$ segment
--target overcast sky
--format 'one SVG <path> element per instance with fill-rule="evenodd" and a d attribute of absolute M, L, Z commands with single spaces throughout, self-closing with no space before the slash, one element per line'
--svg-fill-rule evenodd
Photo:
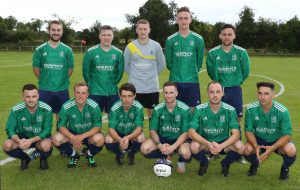
<path fill-rule="evenodd" d="M 80 23 L 72 26 L 76 30 L 81 30 L 86 28 L 90 28 L 97 19 L 103 24 L 107 24 L 120 29 L 130 25 L 126 24 L 125 14 L 127 13 L 133 15 L 138 14 L 138 10 L 147 0 L 62 0 L 5 0 L 1 2 L 0 11 L 0 16 L 5 18 L 11 15 L 17 18 L 18 21 L 27 22 L 32 18 L 38 18 L 44 20 L 48 20 L 53 19 L 53 14 L 57 14 L 62 18 L 66 20 L 73 18 Z M 198 20 L 213 24 L 220 21 L 235 24 L 239 19 L 238 15 L 245 5 L 251 7 L 254 11 L 256 20 L 260 17 L 269 18 L 275 21 L 279 21 L 284 22 L 292 18 L 296 15 L 300 18 L 300 2 L 297 0 L 174 0 L 178 7 L 188 6 L 193 13 L 197 16 Z M 165 0 L 164 2 L 169 3 L 171 0 Z"/>

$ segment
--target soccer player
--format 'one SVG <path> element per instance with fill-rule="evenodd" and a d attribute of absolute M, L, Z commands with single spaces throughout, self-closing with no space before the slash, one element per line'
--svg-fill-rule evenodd
<path fill-rule="evenodd" d="M 243 109 L 242 90 L 241 86 L 248 76 L 249 76 L 250 64 L 249 58 L 246 50 L 232 43 L 236 37 L 235 32 L 235 27 L 230 24 L 226 24 L 220 29 L 219 36 L 222 44 L 210 50 L 207 56 L 206 62 L 207 70 L 209 76 L 212 80 L 220 82 L 224 88 L 224 96 L 222 97 L 222 101 L 234 107 L 237 113 L 238 117 L 239 125 L 243 114 Z"/>
<path fill-rule="evenodd" d="M 59 21 L 55 20 L 50 22 L 48 27 L 49 37 L 49 41 L 44 43 L 38 47 L 36 49 L 33 55 L 33 72 L 38 79 L 40 100 L 45 102 L 51 106 L 57 120 L 57 117 L 63 103 L 69 99 L 69 94 L 68 90 L 69 84 L 69 79 L 73 71 L 74 63 L 74 56 L 71 48 L 59 41 L 63 33 L 63 25 Z"/>
<path fill-rule="evenodd" d="M 9 138 L 4 142 L 3 147 L 4 152 L 10 156 L 21 160 L 20 171 L 24 170 L 28 168 L 28 165 L 31 159 L 24 151 L 30 148 L 35 148 L 40 155 L 40 169 L 44 170 L 48 169 L 48 165 L 47 158 L 51 155 L 52 149 L 52 143 L 50 138 L 51 134 L 52 124 L 52 110 L 50 106 L 40 101 L 38 91 L 36 86 L 32 84 L 27 84 L 23 86 L 22 93 L 23 98 L 24 102 L 20 103 L 13 107 L 8 118 L 6 126 L 6 131 Z"/>
<path fill-rule="evenodd" d="M 77 163 L 80 157 L 76 150 L 82 149 L 82 144 L 86 145 L 88 149 L 86 152 L 86 158 L 90 167 L 96 167 L 94 156 L 101 151 L 102 147 L 104 143 L 104 136 L 101 132 L 102 122 L 102 117 L 100 108 L 96 102 L 88 98 L 89 94 L 88 87 L 85 82 L 79 82 L 74 85 L 74 94 L 75 98 L 71 99 L 64 104 L 59 114 L 58 128 L 58 132 L 53 136 L 53 144 L 58 147 L 61 152 L 63 152 L 71 158 L 68 165 L 69 168 L 73 168 L 77 166 Z"/>
<path fill-rule="evenodd" d="M 291 141 L 292 128 L 289 111 L 285 106 L 274 100 L 274 84 L 269 82 L 260 82 L 256 84 L 258 92 L 258 101 L 251 104 L 247 107 L 245 119 L 245 132 L 247 140 L 245 147 L 245 157 L 251 164 L 250 168 L 248 171 L 248 176 L 252 176 L 256 175 L 257 169 L 261 163 L 271 156 L 273 152 L 282 156 L 283 160 L 283 165 L 282 163 L 279 180 L 287 180 L 289 176 L 289 167 L 296 161 L 296 150 L 295 146 Z"/>
<path fill-rule="evenodd" d="M 133 166 L 134 162 L 135 153 L 140 150 L 141 143 L 145 142 L 145 136 L 142 131 L 144 118 L 143 107 L 139 102 L 135 100 L 136 94 L 136 90 L 134 85 L 129 83 L 125 83 L 120 87 L 119 91 L 119 95 L 121 100 L 117 101 L 113 106 L 110 112 L 109 119 L 109 130 L 105 140 L 105 144 L 108 150 L 113 151 L 116 155 L 116 162 L 120 165 L 124 164 L 124 152 L 128 152 L 128 164 Z"/>
<path fill-rule="evenodd" d="M 99 34 L 100 44 L 99 44 L 88 49 L 84 56 L 82 70 L 83 76 L 89 87 L 90 95 L 89 97 L 98 103 L 103 113 L 104 112 L 109 113 L 111 107 L 115 102 L 119 100 L 118 91 L 118 84 L 123 76 L 124 64 L 124 58 L 121 50 L 112 45 L 112 42 L 114 37 L 113 32 L 113 28 L 108 25 L 103 25 L 99 30 Z"/>
<path fill-rule="evenodd" d="M 166 158 L 173 153 L 178 150 L 179 156 L 177 164 L 177 170 L 180 174 L 185 172 L 185 163 L 191 158 L 190 145 L 187 141 L 188 139 L 188 131 L 190 119 L 190 110 L 188 106 L 184 103 L 176 99 L 178 93 L 176 83 L 169 81 L 163 85 L 164 101 L 155 107 L 150 122 L 150 139 L 148 139 L 143 143 L 141 147 L 141 151 L 146 157 L 151 158 Z"/>
<path fill-rule="evenodd" d="M 212 154 L 228 154 L 221 162 L 222 169 L 221 174 L 225 177 L 227 177 L 229 173 L 230 164 L 237 160 L 241 157 L 244 152 L 244 147 L 243 143 L 239 140 L 240 134 L 239 127 L 235 110 L 233 107 L 221 101 L 221 99 L 224 93 L 220 82 L 213 81 L 208 84 L 207 90 L 209 102 L 202 104 L 197 106 L 193 114 L 191 125 L 189 130 L 189 134 L 192 140 L 191 149 L 193 155 L 200 164 L 198 175 L 203 176 L 207 171 L 208 166 L 209 162 L 205 154 L 209 152 Z"/>
<path fill-rule="evenodd" d="M 167 67 L 170 71 L 169 81 L 176 82 L 178 90 L 178 95 L 177 99 L 185 103 L 191 107 L 191 111 L 193 111 L 195 106 L 201 103 L 200 92 L 198 74 L 202 66 L 205 48 L 204 47 L 204 41 L 202 37 L 198 34 L 194 32 L 190 31 L 189 26 L 192 21 L 192 16 L 190 11 L 188 7 L 182 7 L 177 10 L 176 19 L 177 23 L 179 27 L 179 31 L 168 37 L 166 41 L 166 61 Z"/>
<path fill-rule="evenodd" d="M 146 20 L 142 19 L 137 22 L 136 27 L 137 39 L 128 44 L 124 52 L 125 66 L 125 70 L 129 75 L 129 82 L 135 86 L 137 90 L 136 98 L 147 110 L 148 116 L 150 120 L 152 113 L 153 109 L 159 102 L 159 83 L 158 76 L 160 72 L 164 69 L 165 65 L 165 60 L 163 52 L 161 47 L 159 43 L 149 38 L 149 34 L 151 30 L 149 22 Z"/>

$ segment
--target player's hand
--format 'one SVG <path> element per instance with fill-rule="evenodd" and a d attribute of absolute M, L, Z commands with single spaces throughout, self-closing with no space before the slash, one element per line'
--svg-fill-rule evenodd
<path fill-rule="evenodd" d="M 273 151 L 273 147 L 271 146 L 260 146 L 265 149 L 265 152 L 261 155 L 260 155 L 258 160 L 260 161 L 258 162 L 261 162 L 267 159 L 271 155 Z"/>
<path fill-rule="evenodd" d="M 125 137 L 121 139 L 120 144 L 121 151 L 122 150 L 124 150 L 128 148 L 129 144 L 129 140 L 125 135 Z"/>
<path fill-rule="evenodd" d="M 169 155 L 167 154 L 168 146 L 171 146 L 168 144 L 159 144 L 158 147 L 162 154 Z"/>
<path fill-rule="evenodd" d="M 19 145 L 19 146 L 22 150 L 26 150 L 27 149 L 31 146 L 32 142 L 31 139 L 22 139 Z"/>
<path fill-rule="evenodd" d="M 258 145 L 259 146 L 255 147 L 255 151 L 257 159 L 259 160 L 260 154 L 261 149 L 262 147 Z"/>
<path fill-rule="evenodd" d="M 175 151 L 176 147 L 174 145 L 170 145 L 166 147 L 168 148 L 167 149 L 166 154 L 169 155 L 173 153 Z"/>
<path fill-rule="evenodd" d="M 210 150 L 211 153 L 214 154 L 219 154 L 223 149 L 223 148 L 220 144 L 216 142 L 212 142 L 212 148 Z"/>
<path fill-rule="evenodd" d="M 82 147 L 82 142 L 84 138 L 82 135 L 74 135 L 70 140 L 75 149 L 81 149 Z"/>

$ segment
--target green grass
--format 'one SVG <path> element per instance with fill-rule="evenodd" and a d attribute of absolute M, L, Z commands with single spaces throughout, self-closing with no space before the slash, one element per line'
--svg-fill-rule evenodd
<path fill-rule="evenodd" d="M 108 152 L 104 149 L 96 157 L 98 168 L 88 168 L 86 162 L 82 157 L 79 162 L 79 166 L 74 169 L 68 169 L 66 166 L 68 159 L 60 157 L 57 150 L 55 148 L 53 154 L 49 159 L 50 170 L 46 171 L 39 171 L 39 160 L 31 162 L 28 171 L 20 172 L 18 169 L 20 162 L 16 161 L 7 164 L 1 167 L 1 189 L 83 189 L 185 189 L 285 189 L 300 189 L 300 170 L 299 161 L 296 162 L 291 169 L 291 178 L 286 182 L 282 182 L 277 179 L 282 161 L 281 157 L 274 154 L 270 157 L 268 161 L 263 163 L 260 168 L 257 176 L 253 177 L 247 177 L 246 175 L 249 165 L 233 164 L 230 170 L 230 175 L 227 179 L 220 175 L 220 160 L 212 161 L 209 167 L 207 175 L 200 177 L 197 176 L 198 164 L 195 160 L 188 164 L 186 174 L 180 175 L 174 172 L 172 176 L 166 179 L 156 177 L 153 172 L 153 166 L 154 160 L 146 159 L 138 153 L 135 166 L 117 166 L 114 161 L 114 155 Z M 299 81 L 297 77 L 300 72 L 300 58 L 294 57 L 251 57 L 251 74 L 262 75 L 279 81 L 285 86 L 285 90 L 283 94 L 276 99 L 289 108 L 293 125 L 293 140 L 297 148 L 300 143 L 299 116 L 300 110 L 299 106 L 300 94 Z M 6 52 L 0 52 L 0 127 L 1 125 L 0 136 L 1 142 L 6 139 L 5 128 L 7 118 L 12 106 L 21 101 L 21 89 L 24 84 L 31 82 L 37 84 L 37 81 L 32 72 L 31 62 L 32 54 L 28 53 Z M 255 82 L 267 79 L 254 76 L 250 76 L 243 86 L 244 100 L 244 104 L 252 102 L 256 100 L 256 93 Z M 81 69 L 82 54 L 75 54 L 75 62 L 76 60 L 74 72 L 71 78 L 70 92 L 71 96 L 73 92 L 72 87 L 75 81 L 82 80 Z M 206 85 L 210 81 L 205 71 L 200 74 L 202 102 L 207 101 L 206 92 Z M 161 84 L 168 79 L 168 71 L 165 70 L 160 77 Z M 0 156 L 1 160 L 8 157 L 0 150 Z M 145 132 L 148 137 L 148 120 L 145 123 Z M 127 75 L 125 74 L 121 83 L 127 82 Z M 107 131 L 107 124 L 103 124 L 104 131 Z M 172 158 L 173 162 L 176 163 L 176 158 Z M 276 90 L 279 91 L 279 85 Z"/>

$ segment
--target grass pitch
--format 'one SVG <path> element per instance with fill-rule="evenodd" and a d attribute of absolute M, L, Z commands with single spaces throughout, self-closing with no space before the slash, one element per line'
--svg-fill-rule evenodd
<path fill-rule="evenodd" d="M 206 175 L 202 177 L 197 176 L 198 164 L 194 159 L 188 164 L 186 173 L 181 175 L 174 172 L 172 176 L 168 178 L 159 178 L 154 175 L 153 170 L 153 164 L 155 160 L 147 159 L 137 153 L 136 164 L 132 166 L 117 166 L 114 161 L 114 155 L 110 153 L 104 148 L 95 158 L 98 166 L 97 168 L 88 168 L 84 156 L 80 159 L 78 167 L 70 170 L 66 166 L 69 159 L 61 157 L 55 148 L 49 160 L 49 165 L 50 169 L 46 171 L 40 171 L 38 160 L 31 162 L 28 170 L 21 172 L 18 169 L 20 162 L 17 160 L 1 166 L 1 189 L 57 189 L 140 189 L 246 189 L 300 189 L 300 168 L 298 159 L 290 170 L 290 180 L 283 182 L 278 180 L 279 173 L 282 160 L 280 156 L 273 154 L 268 161 L 263 163 L 255 177 L 247 177 L 245 172 L 249 169 L 249 164 L 243 165 L 236 163 L 231 166 L 229 177 L 225 178 L 220 175 L 220 159 L 211 162 Z M 264 80 L 275 80 L 276 86 L 276 92 L 280 93 L 279 83 L 284 84 L 284 92 L 276 99 L 289 109 L 291 116 L 293 127 L 293 141 L 298 148 L 300 143 L 299 116 L 300 110 L 299 106 L 300 98 L 300 94 L 299 81 L 297 77 L 300 72 L 300 58 L 296 57 L 251 57 L 251 75 L 243 85 L 244 104 L 252 102 L 256 100 L 256 90 L 255 83 Z M 21 88 L 26 83 L 38 83 L 33 74 L 31 65 L 32 53 L 26 52 L 21 53 L 15 52 L 0 52 L 0 124 L 1 128 L 0 133 L 1 144 L 7 137 L 5 131 L 6 120 L 12 106 L 21 101 Z M 83 54 L 75 54 L 75 65 L 74 72 L 71 78 L 70 92 L 70 96 L 73 97 L 73 84 L 77 81 L 82 80 L 81 67 Z M 201 83 L 201 90 L 202 102 L 207 101 L 206 92 L 206 85 L 210 81 L 205 70 L 205 63 L 203 65 L 202 71 L 199 76 Z M 166 69 L 160 76 L 160 85 L 168 79 L 168 72 Z M 145 121 L 145 133 L 148 137 L 148 121 Z M 7 155 L 0 151 L 0 156 L 1 160 L 6 159 Z M 121 84 L 127 81 L 127 75 L 124 74 Z M 107 124 L 104 124 L 103 131 L 107 132 Z M 176 166 L 177 155 L 172 160 Z"/>

